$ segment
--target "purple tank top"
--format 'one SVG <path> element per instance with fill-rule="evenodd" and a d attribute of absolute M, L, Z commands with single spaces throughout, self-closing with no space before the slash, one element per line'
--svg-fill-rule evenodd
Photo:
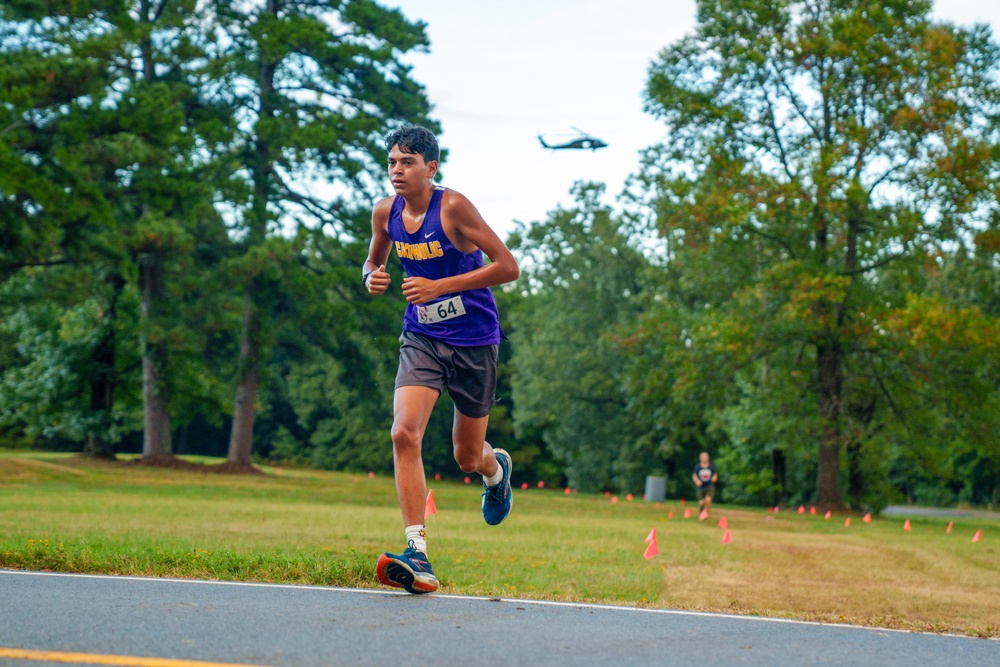
<path fill-rule="evenodd" d="M 455 247 L 443 231 L 440 212 L 444 189 L 439 187 L 434 191 L 421 227 L 413 234 L 406 231 L 402 218 L 404 199 L 397 195 L 391 207 L 388 225 L 388 232 L 407 275 L 434 280 L 470 272 L 484 265 L 482 251 L 463 253 Z M 415 304 L 408 303 L 404 316 L 403 330 L 423 335 L 460 347 L 499 344 L 501 334 L 495 300 L 490 288 L 480 288 L 456 293 L 443 294 L 428 305 L 422 318 Z M 456 315 L 455 302 L 447 301 L 457 296 L 462 300 L 457 310 L 464 308 L 465 314 Z"/>

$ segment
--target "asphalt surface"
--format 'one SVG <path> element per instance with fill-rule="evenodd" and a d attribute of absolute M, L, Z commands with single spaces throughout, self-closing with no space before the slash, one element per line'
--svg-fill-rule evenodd
<path fill-rule="evenodd" d="M 393 591 L 356 590 L 318 587 L 32 573 L 0 570 L 0 649 L 25 649 L 276 666 L 415 665 L 677 665 L 963 665 L 1000 665 L 1000 641 L 712 614 L 435 595 L 413 596 Z M 31 667 L 87 663 L 48 662 L 0 658 L 3 667 Z"/>
<path fill-rule="evenodd" d="M 973 517 L 989 519 L 1000 521 L 1000 512 L 980 510 L 970 510 L 899 505 L 900 506 L 889 506 L 880 511 L 883 516 L 912 516 L 946 518 L 956 518 Z"/>

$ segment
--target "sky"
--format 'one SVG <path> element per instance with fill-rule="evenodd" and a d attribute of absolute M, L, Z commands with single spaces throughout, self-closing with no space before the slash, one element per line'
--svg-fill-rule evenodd
<path fill-rule="evenodd" d="M 659 143 L 665 136 L 664 126 L 643 111 L 642 96 L 650 64 L 659 52 L 695 29 L 695 0 L 510 0 L 486 3 L 476 0 L 383 0 L 382 5 L 399 8 L 409 19 L 426 21 L 430 53 L 406 55 L 414 78 L 424 85 L 442 129 L 438 142 L 450 153 L 442 166 L 443 184 L 466 195 L 503 239 L 515 229 L 514 221 L 529 223 L 544 220 L 549 210 L 572 204 L 571 187 L 578 179 L 606 183 L 609 204 L 619 195 L 628 176 L 638 170 L 640 150 Z M 934 17 L 963 26 L 985 22 L 1000 36 L 1000 0 L 949 0 L 935 2 Z M 603 150 L 544 150 L 536 135 L 543 134 L 549 143 L 574 136 L 576 127 L 609 143 Z"/>

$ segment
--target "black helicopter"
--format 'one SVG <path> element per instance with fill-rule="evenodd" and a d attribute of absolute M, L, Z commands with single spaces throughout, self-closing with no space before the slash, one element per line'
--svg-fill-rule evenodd
<path fill-rule="evenodd" d="M 580 134 L 569 141 L 557 144 L 547 144 L 541 135 L 537 135 L 542 147 L 553 150 L 574 149 L 590 149 L 594 151 L 608 146 L 607 142 L 588 134 L 577 128 L 571 128 Z"/>

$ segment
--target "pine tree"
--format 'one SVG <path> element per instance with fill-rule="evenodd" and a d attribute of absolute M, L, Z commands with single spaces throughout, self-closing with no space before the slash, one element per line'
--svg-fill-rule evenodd
<path fill-rule="evenodd" d="M 276 318 L 283 302 L 297 297 L 288 290 L 299 280 L 309 280 L 307 248 L 329 246 L 331 239 L 350 240 L 381 187 L 384 151 L 379 138 L 400 121 L 428 124 L 429 106 L 421 87 L 409 77 L 409 68 L 401 59 L 406 52 L 427 46 L 423 25 L 406 20 L 399 11 L 386 9 L 369 0 L 290 2 L 268 0 L 258 3 L 214 3 L 215 18 L 233 41 L 228 45 L 220 92 L 232 103 L 245 134 L 231 149 L 239 156 L 238 176 L 243 179 L 248 197 L 232 210 L 242 255 L 229 265 L 235 282 L 244 288 L 237 385 L 228 458 L 230 466 L 241 470 L 249 466 L 255 414 L 262 364 L 275 337 Z M 309 235 L 324 233 L 328 239 L 310 243 Z"/>

